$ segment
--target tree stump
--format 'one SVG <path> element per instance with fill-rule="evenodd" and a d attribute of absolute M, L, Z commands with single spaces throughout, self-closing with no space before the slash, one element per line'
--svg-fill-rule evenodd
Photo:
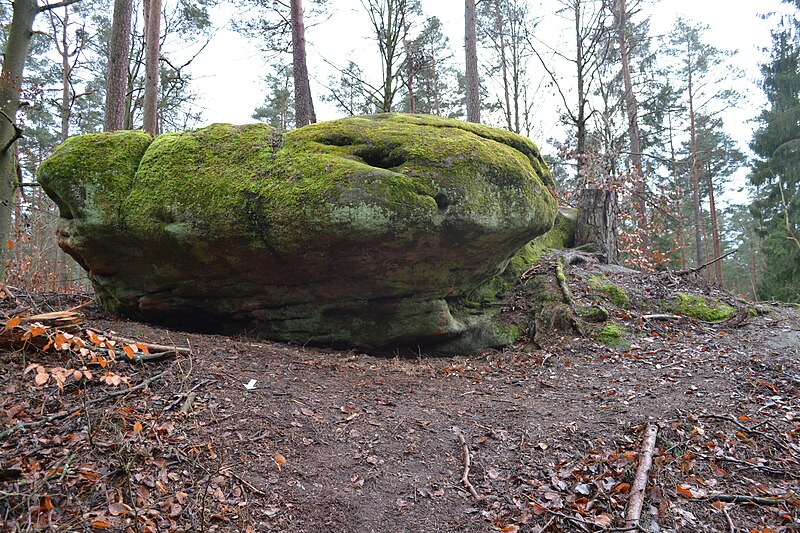
<path fill-rule="evenodd" d="M 576 247 L 591 244 L 594 252 L 598 255 L 601 261 L 607 264 L 617 264 L 619 260 L 617 218 L 618 214 L 618 205 L 616 191 L 601 189 L 584 189 L 581 193 L 578 209 L 578 216 L 575 243 Z"/>

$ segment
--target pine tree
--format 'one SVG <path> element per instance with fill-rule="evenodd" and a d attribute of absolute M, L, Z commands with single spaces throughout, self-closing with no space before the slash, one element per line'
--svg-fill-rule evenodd
<path fill-rule="evenodd" d="M 795 17 L 784 16 L 774 32 L 770 62 L 762 66 L 763 80 L 761 84 L 767 98 L 767 105 L 758 118 L 762 126 L 754 133 L 751 146 L 757 157 L 753 164 L 750 181 L 755 190 L 755 198 L 750 207 L 751 211 L 760 224 L 760 252 L 766 263 L 758 285 L 758 296 L 763 299 L 773 299 L 800 302 L 800 25 Z"/>

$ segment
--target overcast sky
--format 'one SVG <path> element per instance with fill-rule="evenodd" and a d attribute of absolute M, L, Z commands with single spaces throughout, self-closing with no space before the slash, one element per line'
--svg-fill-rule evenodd
<path fill-rule="evenodd" d="M 747 96 L 738 107 L 724 116 L 728 133 L 746 150 L 754 125 L 751 121 L 763 104 L 764 99 L 756 84 L 760 77 L 758 64 L 766 59 L 761 49 L 769 46 L 771 24 L 758 16 L 764 13 L 781 9 L 781 0 L 662 0 L 644 8 L 652 14 L 651 24 L 653 35 L 667 34 L 678 17 L 709 25 L 704 37 L 705 42 L 721 49 L 738 50 L 733 63 L 744 72 L 744 78 L 736 81 L 736 87 Z M 251 113 L 264 100 L 265 92 L 263 77 L 269 70 L 269 64 L 258 52 L 253 44 L 230 30 L 229 21 L 232 15 L 230 8 L 222 8 L 215 13 L 215 23 L 223 27 L 197 60 L 193 70 L 205 110 L 205 123 L 220 122 L 243 123 L 252 122 Z M 359 0 L 331 0 L 332 14 L 328 20 L 307 30 L 309 65 L 318 120 L 339 119 L 339 113 L 332 107 L 321 102 L 320 97 L 328 76 L 336 72 L 329 64 L 342 66 L 352 57 L 363 69 L 377 64 L 377 48 L 370 38 L 369 25 Z M 421 0 L 426 17 L 434 15 L 441 19 L 456 58 L 463 63 L 463 0 Z M 537 37 L 557 45 L 569 42 L 568 21 L 554 15 L 559 5 L 558 0 L 530 0 L 532 11 L 543 18 L 536 28 Z M 547 150 L 547 138 L 565 138 L 566 128 L 558 121 L 557 100 L 542 93 L 541 98 L 552 103 L 543 106 L 538 115 L 540 126 L 532 135 L 534 141 Z M 533 63 L 530 68 L 541 68 Z"/>

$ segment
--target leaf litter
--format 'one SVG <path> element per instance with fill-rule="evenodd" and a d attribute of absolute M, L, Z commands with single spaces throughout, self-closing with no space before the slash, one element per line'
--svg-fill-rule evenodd
<path fill-rule="evenodd" d="M 182 531 L 623 531 L 646 423 L 658 424 L 659 431 L 639 528 L 645 532 L 709 531 L 786 532 L 800 528 L 799 346 L 774 340 L 800 334 L 800 312 L 789 307 L 769 306 L 735 327 L 680 320 L 648 320 L 633 311 L 613 309 L 611 320 L 636 333 L 631 343 L 614 349 L 574 335 L 555 336 L 542 349 L 531 349 L 525 340 L 510 348 L 473 357 L 428 358 L 424 356 L 377 358 L 358 353 L 175 331 L 114 319 L 88 304 L 81 309 L 85 322 L 68 330 L 7 316 L 5 333 L 27 327 L 29 346 L 10 345 L 1 354 L 0 522 L 3 530 Z M 656 293 L 664 287 L 652 277 L 619 275 L 614 281 L 634 293 Z M 66 297 L 39 297 L 31 306 L 45 310 L 75 307 Z M 151 344 L 176 347 L 175 352 L 145 360 Z M 570 282 L 577 298 L 591 297 L 574 272 Z M 252 379 L 259 387 L 241 390 Z"/>

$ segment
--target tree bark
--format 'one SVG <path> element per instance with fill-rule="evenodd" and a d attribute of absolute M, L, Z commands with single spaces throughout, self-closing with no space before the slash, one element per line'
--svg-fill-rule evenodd
<path fill-rule="evenodd" d="M 466 76 L 465 83 L 467 120 L 471 122 L 480 123 L 480 86 L 477 61 L 476 4 L 476 0 L 465 0 L 465 30 Z"/>
<path fill-rule="evenodd" d="M 581 3 L 579 0 L 574 2 L 574 14 L 576 42 L 577 97 L 578 101 L 576 128 L 576 174 L 582 188 L 586 182 L 583 170 L 586 147 L 587 125 L 586 114 L 585 75 L 583 42 L 581 30 Z"/>
<path fill-rule="evenodd" d="M 708 166 L 707 182 L 709 190 L 710 213 L 711 223 L 713 258 L 718 258 L 722 256 L 719 234 L 719 230 L 716 206 L 710 164 Z M 719 287 L 723 288 L 722 260 L 714 262 L 716 281 Z"/>
<path fill-rule="evenodd" d="M 125 123 L 126 107 L 126 93 L 128 85 L 128 61 L 130 45 L 130 32 L 132 16 L 132 0 L 115 0 L 112 27 L 111 45 L 107 78 L 104 124 L 104 131 L 112 131 L 123 129 Z"/>
<path fill-rule="evenodd" d="M 28 53 L 34 20 L 38 12 L 37 0 L 15 0 L 13 4 L 13 13 L 2 64 L 2 75 L 0 82 L 0 150 L 0 224 L 0 280 L 4 279 L 6 260 L 8 253 L 7 242 L 11 236 L 15 185 L 17 178 L 17 163 L 14 144 L 21 135 L 21 130 L 16 124 L 16 118 L 20 105 L 20 91 L 24 66 Z"/>
<path fill-rule="evenodd" d="M 695 238 L 695 258 L 698 266 L 705 263 L 705 257 L 703 251 L 702 226 L 702 220 L 700 202 L 698 155 L 694 106 L 693 89 L 692 64 L 691 51 L 689 51 L 689 56 L 687 62 L 689 67 L 688 74 L 688 95 L 690 126 L 690 149 L 691 173 L 693 192 L 693 206 Z"/>
<path fill-rule="evenodd" d="M 510 101 L 510 91 L 508 77 L 505 37 L 504 34 L 505 30 L 504 26 L 503 15 L 501 9 L 501 0 L 495 0 L 495 30 L 498 35 L 502 78 L 503 82 L 504 94 L 505 112 L 508 131 L 514 131 L 512 123 L 512 113 Z"/>
<path fill-rule="evenodd" d="M 617 264 L 619 260 L 617 219 L 618 213 L 618 204 L 616 192 L 611 190 L 599 189 L 582 189 L 579 201 L 577 226 L 575 241 L 576 246 L 591 244 L 595 252 L 606 264 Z"/>
<path fill-rule="evenodd" d="M 627 44 L 626 24 L 627 14 L 625 0 L 616 0 L 614 14 L 616 19 L 624 87 L 624 94 L 626 110 L 628 121 L 628 131 L 630 143 L 631 160 L 634 170 L 634 193 L 637 222 L 637 228 L 640 240 L 644 247 L 648 247 L 646 204 L 646 183 L 643 172 L 642 154 L 638 123 L 636 99 L 633 92 Z"/>
<path fill-rule="evenodd" d="M 297 128 L 316 122 L 316 118 L 310 86 L 307 64 L 302 0 L 291 0 L 290 10 L 292 33 L 294 86 L 295 90 L 295 120 Z"/>
<path fill-rule="evenodd" d="M 145 84 L 143 118 L 143 130 L 155 138 L 158 132 L 158 91 L 160 39 L 161 0 L 151 0 L 144 2 L 146 14 L 145 40 L 146 52 Z"/>

